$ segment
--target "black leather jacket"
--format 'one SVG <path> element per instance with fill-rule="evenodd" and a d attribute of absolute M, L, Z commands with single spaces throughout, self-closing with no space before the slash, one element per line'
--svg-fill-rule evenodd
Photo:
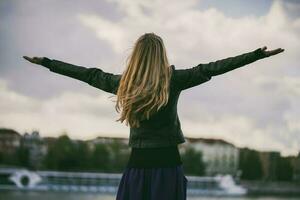
<path fill-rule="evenodd" d="M 172 71 L 169 100 L 167 105 L 162 108 L 147 120 L 143 120 L 139 128 L 130 128 L 129 145 L 131 147 L 145 148 L 148 147 L 160 147 L 180 144 L 185 142 L 184 136 L 181 127 L 180 121 L 177 112 L 177 104 L 181 91 L 194 87 L 210 80 L 212 76 L 216 76 L 251 63 L 262 58 L 267 57 L 260 48 L 256 49 L 256 50 L 233 57 L 230 57 L 213 62 L 205 63 L 201 63 L 193 67 L 184 69 L 175 69 L 175 65 L 171 65 Z M 88 68 L 67 63 L 57 60 L 52 60 L 46 57 L 42 60 L 42 65 L 50 69 L 50 71 L 55 72 L 70 77 L 86 82 L 90 85 L 112 94 L 116 94 L 121 76 L 121 74 L 114 74 L 106 72 L 98 68 Z"/>

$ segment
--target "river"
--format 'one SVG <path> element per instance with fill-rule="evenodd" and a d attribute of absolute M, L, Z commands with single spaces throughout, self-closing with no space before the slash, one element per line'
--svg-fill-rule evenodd
<path fill-rule="evenodd" d="M 31 192 L 13 191 L 6 191 L 0 190 L 0 200 L 42 200 L 40 199 L 47 200 L 115 200 L 115 195 L 106 195 L 96 194 L 78 193 L 56 192 L 35 192 L 29 191 Z M 233 200 L 231 199 L 238 200 L 299 200 L 299 197 L 236 197 L 232 198 L 226 197 L 188 197 L 187 200 Z"/>

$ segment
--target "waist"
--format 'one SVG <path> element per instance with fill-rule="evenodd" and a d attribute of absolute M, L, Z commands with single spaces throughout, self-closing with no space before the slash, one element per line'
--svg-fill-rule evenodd
<path fill-rule="evenodd" d="M 165 147 L 174 146 L 185 142 L 185 139 L 181 130 L 175 134 L 171 132 L 172 133 L 164 133 L 164 135 L 161 135 L 157 133 L 153 134 L 153 133 L 140 132 L 136 133 L 137 132 L 132 132 L 130 133 L 129 142 L 129 146 L 133 148 L 154 148 Z"/>
<path fill-rule="evenodd" d="M 182 163 L 179 151 L 177 145 L 174 145 L 165 147 L 145 148 L 137 148 L 133 147 L 131 148 L 131 152 L 128 163 L 127 162 L 127 167 L 143 168 L 162 167 L 171 167 L 176 166 L 182 164 Z"/>

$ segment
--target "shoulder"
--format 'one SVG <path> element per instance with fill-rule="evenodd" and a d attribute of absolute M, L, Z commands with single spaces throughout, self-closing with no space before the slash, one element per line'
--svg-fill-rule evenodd
<path fill-rule="evenodd" d="M 170 64 L 171 71 L 171 75 L 170 84 L 172 88 L 176 88 L 176 89 L 180 88 L 178 86 L 178 78 L 180 77 L 177 77 L 181 75 L 180 74 L 178 70 L 178 68 L 177 70 L 174 64 L 172 64 L 171 66 Z"/>
<path fill-rule="evenodd" d="M 171 74 L 171 80 L 175 83 L 181 79 L 182 79 L 182 77 L 184 74 L 185 70 L 183 69 L 178 69 L 180 68 L 176 69 L 178 68 L 173 64 L 171 65 L 170 65 L 172 73 Z"/>
<path fill-rule="evenodd" d="M 206 75 L 204 72 L 201 64 L 198 64 L 198 65 L 186 68 L 176 69 L 175 65 L 171 65 L 172 71 L 172 79 L 171 77 L 172 84 L 175 87 L 179 90 L 184 90 L 201 84 L 210 80 L 211 78 L 211 76 Z"/>

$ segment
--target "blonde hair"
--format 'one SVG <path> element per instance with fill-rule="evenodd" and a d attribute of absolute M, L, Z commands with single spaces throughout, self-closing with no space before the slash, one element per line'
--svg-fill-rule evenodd
<path fill-rule="evenodd" d="M 126 61 L 127 68 L 122 75 L 117 92 L 117 99 L 115 108 L 118 113 L 122 107 L 121 117 L 117 121 L 121 121 L 121 124 L 125 119 L 127 127 L 129 122 L 131 127 L 139 127 L 141 120 L 147 119 L 156 112 L 163 106 L 167 104 L 169 97 L 169 89 L 171 74 L 171 68 L 169 65 L 165 47 L 162 39 L 157 35 L 153 33 L 145 33 L 135 42 L 133 51 L 128 57 Z"/>

